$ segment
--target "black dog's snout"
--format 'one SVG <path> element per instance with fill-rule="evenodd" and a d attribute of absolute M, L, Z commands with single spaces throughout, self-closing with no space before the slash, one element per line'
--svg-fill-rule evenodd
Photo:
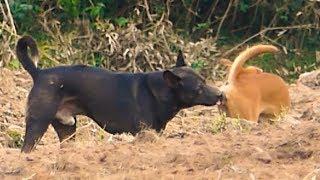
<path fill-rule="evenodd" d="M 226 102 L 226 97 L 225 93 L 221 91 L 218 96 L 218 102 L 219 100 L 222 104 Z"/>

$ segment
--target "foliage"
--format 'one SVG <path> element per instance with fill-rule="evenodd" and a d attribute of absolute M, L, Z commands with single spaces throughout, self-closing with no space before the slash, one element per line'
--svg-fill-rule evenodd
<path fill-rule="evenodd" d="M 20 68 L 21 66 L 20 61 L 19 63 L 18 59 L 14 59 L 10 61 L 8 66 L 12 69 L 16 70 Z"/>
<path fill-rule="evenodd" d="M 263 56 L 254 63 L 266 71 L 277 73 L 290 79 L 295 78 L 301 73 L 319 67 L 314 54 L 320 46 L 319 14 L 317 14 L 320 4 L 315 1 L 291 0 L 268 1 L 252 0 L 223 1 L 219 0 L 202 0 L 162 1 L 158 0 L 150 1 L 124 0 L 55 0 L 51 1 L 33 0 L 16 0 L 9 3 L 18 34 L 31 34 L 40 42 L 45 54 L 47 62 L 42 61 L 40 65 L 50 66 L 62 61 L 54 59 L 63 58 L 67 59 L 61 63 L 69 62 L 78 63 L 73 57 L 71 51 L 56 57 L 55 52 L 60 47 L 51 47 L 64 41 L 70 44 L 80 46 L 75 43 L 69 43 L 76 33 L 79 37 L 96 33 L 100 34 L 99 38 L 93 39 L 95 47 L 105 31 L 110 32 L 110 27 L 114 33 L 121 29 L 127 29 L 132 23 L 141 32 L 141 36 L 148 38 L 148 34 L 158 35 L 153 40 L 155 44 L 160 45 L 154 48 L 170 50 L 174 53 L 180 48 L 184 48 L 181 43 L 178 47 L 174 41 L 177 33 L 187 42 L 198 42 L 203 38 L 215 40 L 221 49 L 225 49 L 242 42 L 246 38 L 250 37 L 265 28 L 292 26 L 311 24 L 310 28 L 294 28 L 286 30 L 271 30 L 252 38 L 251 43 L 265 42 L 280 45 L 288 50 L 288 55 L 281 60 L 269 55 Z M 201 72 L 213 67 L 218 68 L 211 64 L 217 54 L 207 53 L 187 52 L 197 54 L 192 56 L 192 66 Z M 85 56 L 86 60 L 80 62 L 100 66 L 105 66 L 110 62 L 110 57 L 106 57 L 104 52 L 99 52 L 92 50 Z M 20 68 L 14 60 L 7 64 L 14 68 Z M 52 43 L 60 38 L 67 38 L 57 43 Z M 2 47 L 11 47 L 12 38 L 9 44 Z M 198 55 L 206 53 L 206 57 Z M 123 48 L 121 54 L 127 50 Z M 206 75 L 213 76 L 212 72 Z M 9 23 L 6 19 L 0 19 Z M 227 11 L 230 4 L 231 9 Z M 151 66 L 146 63 L 146 67 Z"/>
<path fill-rule="evenodd" d="M 205 61 L 201 59 L 194 61 L 191 65 L 192 68 L 197 71 L 201 71 L 206 65 Z"/>
<path fill-rule="evenodd" d="M 129 22 L 127 18 L 121 17 L 115 19 L 115 22 L 118 26 L 122 27 L 128 24 L 128 22 Z"/>

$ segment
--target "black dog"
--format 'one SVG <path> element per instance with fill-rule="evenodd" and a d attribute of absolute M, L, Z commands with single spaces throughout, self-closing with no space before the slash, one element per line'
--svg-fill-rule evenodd
<path fill-rule="evenodd" d="M 88 67 L 84 65 L 66 66 L 44 69 L 37 69 L 31 59 L 32 58 L 38 58 L 38 51 L 36 43 L 30 36 L 24 36 L 18 41 L 16 49 L 17 56 L 23 66 L 29 73 L 32 76 L 34 84 L 28 98 L 26 121 L 26 130 L 22 152 L 30 152 L 43 135 L 51 123 L 58 135 L 60 142 L 76 132 L 76 115 L 84 115 L 90 117 L 101 127 L 110 133 L 117 133 L 128 132 L 135 134 L 140 131 L 143 126 L 155 129 L 157 131 L 164 129 L 168 121 L 174 117 L 181 109 L 197 105 L 204 105 L 209 106 L 214 105 L 221 100 L 222 96 L 221 92 L 216 88 L 212 88 L 206 85 L 204 80 L 186 65 L 181 50 L 178 56 L 176 66 L 170 70 L 160 71 L 148 73 L 120 73 L 107 71 L 103 69 Z M 28 56 L 28 47 L 30 48 L 31 54 L 31 58 Z"/>

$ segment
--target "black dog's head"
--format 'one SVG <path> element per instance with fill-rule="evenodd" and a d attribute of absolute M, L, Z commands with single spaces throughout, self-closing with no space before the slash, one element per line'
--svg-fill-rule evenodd
<path fill-rule="evenodd" d="M 197 105 L 202 105 L 211 106 L 216 104 L 217 102 L 222 100 L 222 92 L 217 88 L 206 85 L 205 80 L 193 70 L 189 66 L 188 68 L 186 64 L 181 50 L 180 50 L 177 58 L 176 65 L 173 69 L 164 71 L 163 77 L 167 85 L 172 89 L 181 105 L 184 107 L 189 107 Z"/>

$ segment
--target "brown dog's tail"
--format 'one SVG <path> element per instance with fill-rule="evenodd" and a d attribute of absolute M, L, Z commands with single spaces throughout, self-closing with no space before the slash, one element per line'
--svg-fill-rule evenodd
<path fill-rule="evenodd" d="M 35 80 L 38 74 L 39 69 L 36 67 L 32 60 L 32 59 L 37 60 L 39 55 L 37 45 L 36 43 L 31 36 L 23 36 L 23 37 L 19 39 L 16 48 L 16 53 L 19 60 L 22 65 L 27 72 L 32 76 L 33 80 Z M 31 56 L 31 58 L 29 57 L 28 52 L 28 47 L 30 48 Z"/>
<path fill-rule="evenodd" d="M 249 48 L 240 53 L 240 55 L 236 57 L 236 58 L 231 67 L 230 72 L 228 78 L 228 82 L 229 84 L 233 84 L 236 80 L 239 73 L 242 67 L 246 61 L 263 53 L 274 53 L 279 51 L 278 48 L 272 45 L 256 45 L 254 46 Z"/>

